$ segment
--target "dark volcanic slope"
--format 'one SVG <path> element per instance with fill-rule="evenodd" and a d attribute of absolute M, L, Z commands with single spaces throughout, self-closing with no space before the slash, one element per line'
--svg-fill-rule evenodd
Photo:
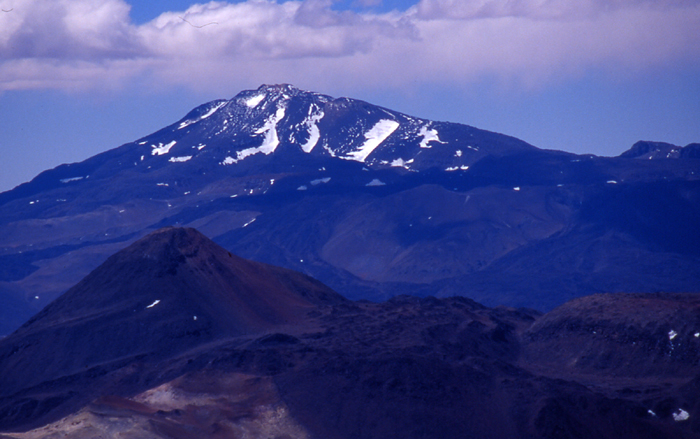
<path fill-rule="evenodd" d="M 597 375 L 602 373 L 611 379 L 653 377 L 657 379 L 672 379 L 676 377 L 685 377 L 697 373 L 700 362 L 700 297 L 695 294 L 623 294 L 605 295 L 601 294 L 575 299 L 543 316 L 525 334 L 526 358 L 530 358 L 541 366 L 547 366 L 564 376 Z"/>
<path fill-rule="evenodd" d="M 201 317 L 213 316 L 226 334 L 256 332 L 284 322 L 296 322 L 297 310 L 313 304 L 326 304 L 344 300 L 331 290 L 312 279 L 295 272 L 243 259 L 228 252 L 194 229 L 182 228 L 165 228 L 151 234 L 113 256 L 78 284 L 40 313 L 19 331 L 49 327 L 88 315 L 98 317 L 116 310 L 142 309 L 167 310 L 167 315 L 197 314 Z"/>
<path fill-rule="evenodd" d="M 350 302 L 305 275 L 237 258 L 191 229 L 168 228 L 157 232 L 109 258 L 107 262 L 12 335 L 0 341 L 0 431 L 15 430 L 5 436 L 24 439 L 117 437 L 160 438 L 292 437 L 297 438 L 426 438 L 471 437 L 499 439 L 573 438 L 638 439 L 700 438 L 700 371 L 697 350 L 700 321 L 696 319 L 698 300 L 692 295 L 631 295 L 597 296 L 575 301 L 541 317 L 538 312 L 501 307 L 489 308 L 462 297 L 441 299 L 400 296 L 382 303 Z"/>
<path fill-rule="evenodd" d="M 192 347 L 226 337 L 264 333 L 284 326 L 301 324 L 307 312 L 318 306 L 346 302 L 344 298 L 315 280 L 296 272 L 243 259 L 231 254 L 193 229 L 167 228 L 153 233 L 114 255 L 74 287 L 39 313 L 3 342 L 0 348 L 0 388 L 5 396 L 47 381 L 110 367 L 112 363 L 141 356 L 165 358 Z"/>

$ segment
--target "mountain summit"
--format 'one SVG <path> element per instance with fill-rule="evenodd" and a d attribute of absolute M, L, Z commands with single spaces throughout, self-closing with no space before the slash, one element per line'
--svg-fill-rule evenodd
<path fill-rule="evenodd" d="M 80 282 L 36 315 L 6 340 L 23 339 L 23 349 L 0 352 L 0 357 L 18 376 L 6 370 L 0 377 L 0 385 L 6 394 L 17 388 L 28 387 L 50 377 L 78 374 L 96 367 L 107 367 L 111 364 L 141 355 L 167 357 L 192 347 L 222 338 L 264 333 L 291 325 L 299 326 L 304 322 L 306 314 L 321 305 L 344 303 L 345 299 L 321 283 L 299 273 L 240 258 L 223 249 L 195 230 L 186 228 L 165 228 L 150 234 L 109 258 Z"/>
<path fill-rule="evenodd" d="M 305 91 L 286 85 L 264 85 L 256 90 L 243 91 L 232 99 L 212 101 L 195 109 L 178 122 L 136 142 L 144 153 L 143 160 L 150 156 L 177 163 L 193 160 L 211 160 L 225 166 L 258 163 L 264 156 L 304 153 L 313 156 L 324 156 L 359 162 L 373 168 L 400 167 L 411 170 L 422 170 L 437 166 L 457 169 L 471 164 L 489 154 L 502 154 L 515 151 L 533 149 L 530 145 L 516 139 L 457 124 L 436 122 L 417 118 L 348 98 L 335 99 L 325 95 Z"/>

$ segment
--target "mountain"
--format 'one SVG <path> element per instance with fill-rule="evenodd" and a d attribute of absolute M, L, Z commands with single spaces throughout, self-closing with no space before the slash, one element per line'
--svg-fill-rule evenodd
<path fill-rule="evenodd" d="M 609 378 L 652 378 L 657 379 L 689 376 L 697 372 L 700 355 L 700 297 L 695 294 L 658 294 L 622 294 L 594 295 L 572 300 L 552 311 L 537 321 L 526 333 L 526 357 L 530 356 L 537 362 L 557 369 L 557 373 L 567 376 L 606 374 Z M 541 358 L 540 352 L 549 352 L 547 358 Z"/>
<path fill-rule="evenodd" d="M 620 157 L 642 159 L 657 159 L 696 158 L 700 158 L 700 144 L 696 143 L 690 144 L 684 147 L 678 147 L 678 146 L 662 142 L 657 142 L 641 141 L 634 144 L 629 150 L 622 153 Z"/>
<path fill-rule="evenodd" d="M 289 326 L 302 326 L 308 313 L 320 305 L 341 304 L 347 300 L 319 282 L 296 272 L 243 259 L 231 254 L 193 229 L 167 228 L 152 233 L 109 258 L 80 282 L 37 314 L 13 334 L 0 352 L 3 364 L 0 385 L 5 395 L 74 376 L 93 377 L 103 371 L 143 357 L 156 361 L 220 339 L 273 332 Z M 13 403 L 0 418 L 9 420 L 19 409 Z M 37 420 L 43 413 L 31 411 L 22 415 Z"/>
<path fill-rule="evenodd" d="M 464 297 L 445 298 L 398 296 L 381 303 L 349 301 L 305 275 L 236 257 L 192 229 L 167 228 L 156 231 L 117 253 L 11 335 L 0 341 L 0 437 L 33 439 L 59 437 L 218 438 L 222 437 L 369 438 L 399 437 L 412 438 L 474 437 L 487 438 L 698 438 L 700 413 L 697 321 L 697 295 L 598 295 L 572 301 L 544 315 L 532 310 L 484 306 Z"/>
<path fill-rule="evenodd" d="M 400 294 L 470 297 L 489 306 L 502 305 L 549 310 L 575 297 L 607 292 L 697 292 L 700 288 L 700 164 L 694 143 L 683 148 L 647 142 L 635 145 L 629 152 L 612 158 L 542 150 L 515 138 L 458 124 L 420 119 L 352 99 L 334 98 L 284 85 L 266 85 L 225 100 L 217 100 L 198 107 L 173 124 L 147 136 L 78 163 L 62 165 L 0 195 L 0 334 L 8 334 L 115 253 L 162 226 L 196 227 L 226 249 L 242 257 L 299 271 L 318 279 L 350 299 L 383 300 Z M 649 151 L 661 151 L 658 159 L 648 160 Z M 660 159 L 667 149 L 675 159 Z"/>

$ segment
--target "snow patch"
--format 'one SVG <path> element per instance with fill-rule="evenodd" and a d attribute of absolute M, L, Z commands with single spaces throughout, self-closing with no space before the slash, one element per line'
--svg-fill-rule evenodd
<path fill-rule="evenodd" d="M 312 106 L 309 111 L 309 116 L 301 123 L 307 126 L 309 137 L 305 144 L 301 146 L 302 150 L 306 153 L 310 153 L 317 144 L 320 137 L 320 131 L 317 124 L 324 116 L 324 112 L 320 111 L 314 114 L 311 114 L 315 106 Z"/>
<path fill-rule="evenodd" d="M 420 144 L 420 148 L 429 148 L 433 147 L 428 143 L 430 142 L 447 143 L 439 140 L 438 132 L 434 129 L 428 129 L 427 126 L 423 126 L 418 135 L 423 137 L 423 138 Z"/>
<path fill-rule="evenodd" d="M 195 147 L 199 150 L 201 150 L 207 145 L 202 143 L 198 145 Z"/>
<path fill-rule="evenodd" d="M 145 308 L 147 309 L 151 308 L 153 307 L 160 303 L 160 299 L 155 300 L 153 303 L 152 303 Z"/>
<path fill-rule="evenodd" d="M 468 170 L 470 166 L 466 165 L 460 165 L 462 166 L 458 166 L 450 167 L 446 168 L 445 171 L 452 172 L 452 171 L 463 170 Z"/>
<path fill-rule="evenodd" d="M 311 181 L 310 183 L 313 187 L 314 186 L 324 183 L 322 184 L 328 183 L 331 179 L 331 177 L 324 177 L 326 178 L 316 179 Z"/>
<path fill-rule="evenodd" d="M 608 179 L 607 184 L 617 184 L 618 182 L 614 180 L 609 180 Z"/>
<path fill-rule="evenodd" d="M 201 120 L 208 118 L 225 105 L 228 103 L 225 101 L 223 102 L 222 102 L 211 109 L 205 114 L 200 117 L 200 121 Z"/>
<path fill-rule="evenodd" d="M 464 153 L 460 150 L 458 150 L 455 152 L 455 156 L 457 157 L 461 157 L 463 154 Z"/>
<path fill-rule="evenodd" d="M 390 163 L 390 166 L 395 167 L 402 167 L 408 169 L 410 168 L 406 165 L 408 165 L 414 162 L 414 158 L 407 161 L 405 161 L 401 158 L 399 158 L 394 160 Z"/>
<path fill-rule="evenodd" d="M 374 127 L 364 134 L 366 140 L 359 149 L 350 153 L 342 158 L 346 159 L 364 162 L 369 155 L 395 131 L 400 125 L 399 123 L 393 120 L 386 119 L 382 119 L 373 126 Z"/>
<path fill-rule="evenodd" d="M 170 184 L 166 183 L 160 182 L 162 183 L 157 183 L 157 186 L 161 186 L 168 187 L 169 185 Z"/>
<path fill-rule="evenodd" d="M 80 177 L 67 178 L 63 179 L 60 180 L 61 183 L 67 183 L 81 180 L 85 178 L 84 176 L 80 176 Z"/>
<path fill-rule="evenodd" d="M 255 218 L 254 218 L 242 225 L 242 227 L 246 227 L 251 224 L 257 219 Z"/>
<path fill-rule="evenodd" d="M 184 156 L 180 157 L 171 157 L 169 160 L 169 162 L 186 162 L 193 158 L 191 157 L 193 156 Z"/>
<path fill-rule="evenodd" d="M 211 116 L 222 107 L 228 103 L 226 102 L 222 102 L 212 108 L 205 114 L 195 119 L 191 119 L 183 122 L 179 125 L 178 130 L 186 127 L 190 125 L 201 121 Z"/>
<path fill-rule="evenodd" d="M 245 104 L 250 108 L 254 108 L 261 103 L 264 98 L 265 100 L 266 95 L 264 94 L 260 94 L 255 96 L 254 96 L 245 100 Z"/>
<path fill-rule="evenodd" d="M 366 186 L 370 187 L 383 186 L 387 184 L 385 183 L 380 180 L 375 178 L 370 182 L 365 185 Z"/>
<path fill-rule="evenodd" d="M 167 144 L 159 143 L 158 146 L 154 145 L 150 145 L 153 149 L 152 151 L 152 155 L 161 155 L 168 154 L 170 150 L 176 143 L 176 141 L 173 141 Z"/>
<path fill-rule="evenodd" d="M 513 187 L 513 190 L 515 191 L 519 191 L 522 189 L 519 187 Z"/>
<path fill-rule="evenodd" d="M 677 411 L 672 414 L 674 420 L 678 422 L 688 420 L 690 416 L 688 412 L 680 408 Z"/>
<path fill-rule="evenodd" d="M 278 122 L 285 116 L 285 107 L 279 107 L 274 115 L 269 118 L 262 127 L 255 132 L 257 134 L 265 134 L 262 144 L 258 147 L 249 148 L 236 152 L 236 158 L 228 157 L 221 163 L 224 165 L 229 165 L 240 161 L 255 154 L 261 153 L 268 155 L 275 151 L 280 142 L 279 139 L 276 127 Z"/>
<path fill-rule="evenodd" d="M 327 143 L 328 142 L 323 142 L 322 146 L 330 156 L 334 158 L 337 157 L 336 151 L 333 150 Z"/>
<path fill-rule="evenodd" d="M 308 187 L 304 185 L 302 185 L 297 188 L 297 191 L 304 191 L 308 190 Z"/>
<path fill-rule="evenodd" d="M 676 338 L 678 334 L 676 331 L 672 330 L 668 333 L 669 340 L 672 340 Z"/>

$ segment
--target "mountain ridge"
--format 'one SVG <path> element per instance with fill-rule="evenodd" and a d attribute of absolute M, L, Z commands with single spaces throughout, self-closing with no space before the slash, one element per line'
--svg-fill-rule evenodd
<path fill-rule="evenodd" d="M 231 99 L 213 101 L 189 112 L 185 117 L 156 132 L 76 164 L 58 166 L 0 197 L 0 310 L 13 310 L 11 316 L 0 315 L 0 333 L 7 333 L 80 280 L 112 254 L 162 226 L 190 226 L 203 231 L 234 254 L 302 272 L 320 280 L 351 299 L 382 300 L 398 294 L 437 295 L 466 295 L 490 306 L 501 304 L 549 310 L 573 297 L 601 292 L 698 291 L 700 267 L 697 251 L 700 205 L 699 160 L 689 153 L 674 159 L 637 160 L 626 157 L 607 158 L 538 149 L 517 139 L 463 125 L 424 120 L 348 98 L 339 99 L 282 85 L 243 91 Z"/>
<path fill-rule="evenodd" d="M 161 361 L 201 345 L 205 345 L 224 338 L 248 337 L 282 330 L 288 326 L 303 326 L 307 314 L 320 305 L 343 304 L 347 300 L 316 280 L 292 271 L 242 259 L 219 247 L 194 229 L 180 228 L 165 228 L 152 233 L 112 256 L 77 284 L 34 316 L 4 341 L 24 340 L 20 345 L 7 347 L 0 352 L 3 364 L 0 385 L 5 396 L 38 386 L 43 382 L 63 380 L 102 368 L 110 369 L 121 363 L 145 356 L 151 361 Z"/>
<path fill-rule="evenodd" d="M 700 437 L 696 419 L 700 414 L 700 399 L 694 390 L 700 375 L 698 363 L 700 320 L 687 320 L 700 307 L 698 295 L 645 294 L 592 296 L 569 302 L 545 315 L 532 310 L 503 307 L 490 308 L 463 297 L 448 298 L 397 296 L 385 302 L 351 302 L 303 274 L 238 258 L 192 229 L 169 227 L 152 233 L 116 254 L 9 337 L 0 340 L 0 437 L 23 439 L 114 437 L 145 437 L 149 438 L 250 436 L 376 438 L 398 435 L 405 438 L 471 436 L 495 439 L 569 437 L 687 439 Z M 223 300 L 226 295 L 264 304 L 268 310 L 247 306 L 243 329 L 230 320 L 243 318 Z M 221 310 L 203 309 L 201 302 L 213 301 Z M 610 373 L 617 364 L 626 364 L 622 374 Z M 248 324 L 257 315 L 265 324 Z"/>

